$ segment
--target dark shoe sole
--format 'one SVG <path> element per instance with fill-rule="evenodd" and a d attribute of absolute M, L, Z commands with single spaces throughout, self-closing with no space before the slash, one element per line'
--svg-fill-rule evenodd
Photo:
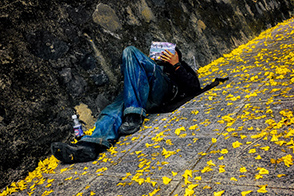
<path fill-rule="evenodd" d="M 138 131 L 140 129 L 141 125 L 128 125 L 128 123 L 123 123 L 119 129 L 119 134 L 123 136 L 125 135 L 129 135 L 134 133 Z"/>
<path fill-rule="evenodd" d="M 52 153 L 56 158 L 64 163 L 71 163 L 82 162 L 86 162 L 94 160 L 97 156 L 97 155 L 94 149 L 83 147 L 85 146 L 72 146 L 64 143 L 58 142 L 56 142 L 51 144 L 51 151 Z"/>

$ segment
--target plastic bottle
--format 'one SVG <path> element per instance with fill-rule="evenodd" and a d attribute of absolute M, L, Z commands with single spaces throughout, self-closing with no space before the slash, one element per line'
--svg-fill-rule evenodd
<path fill-rule="evenodd" d="M 76 139 L 80 139 L 84 134 L 84 132 L 83 132 L 81 123 L 80 123 L 78 118 L 77 115 L 72 115 L 72 118 L 74 122 L 74 126 L 73 126 L 75 137 Z"/>

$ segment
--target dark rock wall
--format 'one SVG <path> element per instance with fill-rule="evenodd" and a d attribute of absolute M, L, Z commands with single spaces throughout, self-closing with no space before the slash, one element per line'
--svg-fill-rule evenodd
<path fill-rule="evenodd" d="M 1 149 L 0 164 L 0 188 L 24 175 L 35 167 L 38 161 L 48 155 L 50 143 L 54 141 L 64 141 L 69 139 L 72 133 L 71 124 L 71 116 L 75 111 L 74 107 L 82 103 L 88 105 L 95 119 L 103 107 L 111 101 L 122 88 L 121 76 L 119 67 L 121 52 L 127 45 L 134 45 L 147 54 L 151 41 L 167 41 L 176 43 L 181 49 L 187 62 L 192 63 L 195 56 L 197 66 L 203 66 L 239 45 L 246 42 L 262 31 L 293 15 L 293 1 L 289 0 L 190 0 L 128 0 L 98 0 L 94 1 L 80 0 L 52 0 L 48 1 L 30 0 L 1 0 L 0 5 L 0 61 L 1 65 L 0 74 L 0 145 Z"/>

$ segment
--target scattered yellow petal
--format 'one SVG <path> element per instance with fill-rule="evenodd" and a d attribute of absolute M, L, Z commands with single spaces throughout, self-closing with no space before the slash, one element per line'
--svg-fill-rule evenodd
<path fill-rule="evenodd" d="M 193 179 L 198 180 L 202 180 L 202 177 L 201 176 L 197 176 Z"/>
<path fill-rule="evenodd" d="M 279 178 L 283 176 L 287 176 L 284 174 L 278 174 L 277 177 Z"/>
<path fill-rule="evenodd" d="M 247 169 L 245 167 L 241 167 L 240 170 L 241 173 L 243 173 L 247 172 Z"/>
<path fill-rule="evenodd" d="M 206 163 L 211 166 L 217 166 L 211 161 L 213 160 L 211 160 Z"/>
<path fill-rule="evenodd" d="M 63 180 L 66 180 L 64 181 L 71 180 L 73 177 L 72 176 Z"/>
<path fill-rule="evenodd" d="M 263 151 L 268 151 L 270 147 L 268 146 L 264 147 L 259 148 L 265 150 Z"/>
<path fill-rule="evenodd" d="M 172 139 L 168 139 L 167 141 L 166 139 L 166 144 L 171 145 L 173 145 L 172 141 L 170 140 Z"/>
<path fill-rule="evenodd" d="M 252 190 L 247 190 L 249 191 L 245 191 L 241 192 L 241 194 L 242 196 L 246 196 L 248 194 L 252 192 Z"/>
<path fill-rule="evenodd" d="M 196 124 L 194 125 L 189 127 L 189 130 L 196 130 L 194 129 L 198 128 L 198 124 Z"/>
<path fill-rule="evenodd" d="M 226 190 L 222 190 L 224 191 L 214 192 L 214 196 L 221 196 L 225 191 Z"/>
<path fill-rule="evenodd" d="M 269 191 L 266 190 L 266 186 L 268 185 L 262 185 L 258 187 L 260 187 L 259 191 L 258 189 L 257 192 L 262 193 L 266 193 Z"/>
<path fill-rule="evenodd" d="M 250 153 L 255 153 L 256 151 L 256 149 L 251 149 L 247 152 Z"/>
<path fill-rule="evenodd" d="M 169 184 L 172 179 L 169 178 L 164 176 L 165 177 L 162 177 L 163 182 L 165 185 Z"/>
<path fill-rule="evenodd" d="M 238 141 L 237 141 L 233 143 L 232 144 L 233 148 L 237 148 L 241 146 L 243 144 Z"/>
<path fill-rule="evenodd" d="M 255 179 L 259 179 L 263 178 L 263 176 L 259 174 L 257 174 L 256 176 L 255 174 Z"/>
<path fill-rule="evenodd" d="M 225 172 L 225 169 L 223 168 L 219 168 L 219 173 L 221 173 Z"/>
<path fill-rule="evenodd" d="M 259 168 L 256 170 L 259 170 L 259 174 L 269 174 L 269 171 L 267 169 L 263 168 Z"/>
<path fill-rule="evenodd" d="M 228 152 L 228 150 L 226 149 L 222 149 L 220 153 L 223 154 L 227 154 Z"/>
<path fill-rule="evenodd" d="M 201 173 L 210 172 L 208 171 L 212 171 L 214 170 L 209 167 L 211 166 L 206 166 L 208 167 L 204 167 L 201 171 Z"/>
<path fill-rule="evenodd" d="M 179 127 L 181 128 L 177 128 L 175 131 L 175 134 L 178 135 L 180 135 L 181 131 L 186 131 L 185 128 L 186 127 Z"/>

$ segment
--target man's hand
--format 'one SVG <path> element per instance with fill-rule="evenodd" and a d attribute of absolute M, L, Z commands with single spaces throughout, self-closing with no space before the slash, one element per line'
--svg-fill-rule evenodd
<path fill-rule="evenodd" d="M 173 66 L 177 64 L 178 62 L 179 64 L 179 57 L 177 52 L 174 54 L 173 55 L 170 51 L 166 50 L 165 51 L 167 52 L 162 52 L 161 59 L 164 61 L 169 63 Z"/>

